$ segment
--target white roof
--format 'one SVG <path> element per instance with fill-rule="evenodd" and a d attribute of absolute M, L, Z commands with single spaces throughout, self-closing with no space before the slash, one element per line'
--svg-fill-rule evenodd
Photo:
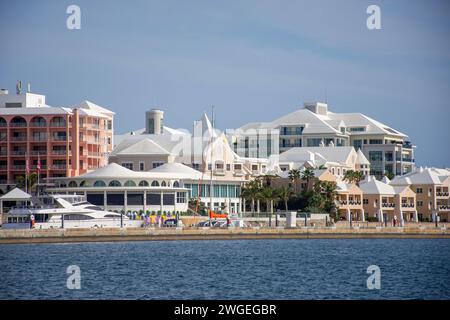
<path fill-rule="evenodd" d="M 115 151 L 112 155 L 170 155 L 171 153 L 153 141 L 147 138 L 135 142 L 135 143 Z"/>
<path fill-rule="evenodd" d="M 97 112 L 103 114 L 112 115 L 116 114 L 114 112 L 98 105 L 92 102 L 85 100 L 73 107 L 74 108 L 78 108 L 85 109 Z"/>
<path fill-rule="evenodd" d="M 357 153 L 357 157 L 356 162 L 357 163 L 361 165 L 370 165 L 370 163 L 361 150 L 362 149 L 358 149 Z"/>
<path fill-rule="evenodd" d="M 149 171 L 136 171 L 130 170 L 116 163 L 110 163 L 110 164 L 80 176 L 71 178 L 76 180 L 93 179 L 150 179 L 154 178 L 171 179 L 189 179 L 196 180 L 202 178 L 202 173 L 198 171 L 179 163 L 167 163 Z"/>
<path fill-rule="evenodd" d="M 23 200 L 23 201 L 31 199 L 32 196 L 18 188 L 15 188 L 13 189 L 4 195 L 0 197 L 1 200 L 4 201 L 18 201 Z"/>
<path fill-rule="evenodd" d="M 424 185 L 428 184 L 437 185 L 442 184 L 444 180 L 445 180 L 450 176 L 450 172 L 444 169 L 430 168 L 423 168 L 421 167 L 416 169 L 416 171 L 407 174 L 402 176 L 397 176 L 391 181 L 391 185 L 401 185 L 420 184 L 424 184 Z"/>
<path fill-rule="evenodd" d="M 369 176 L 364 180 L 360 182 L 359 187 L 363 192 L 365 194 L 387 195 L 395 195 L 396 193 L 393 187 L 383 182 L 378 180 L 373 176 Z"/>
<path fill-rule="evenodd" d="M 354 150 L 354 148 L 350 146 L 344 146 L 340 147 L 295 147 L 288 150 L 280 154 L 279 158 L 281 162 L 285 162 L 314 161 L 323 160 L 323 162 L 332 162 L 344 164 L 346 163 Z"/>
<path fill-rule="evenodd" d="M 59 115 L 64 114 L 72 114 L 71 110 L 70 109 L 59 107 L 54 107 L 47 106 L 43 107 L 34 107 L 12 108 L 0 108 L 0 115 L 42 115 L 55 114 Z"/>

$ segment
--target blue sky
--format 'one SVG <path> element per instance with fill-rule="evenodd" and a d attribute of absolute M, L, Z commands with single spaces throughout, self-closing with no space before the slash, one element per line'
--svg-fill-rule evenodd
<path fill-rule="evenodd" d="M 361 112 L 408 134 L 415 145 L 417 164 L 432 166 L 450 166 L 450 40 L 450 1 L 440 1 L 217 1 L 0 1 L 0 29 L 2 38 L 0 48 L 0 87 L 13 91 L 16 80 L 31 83 L 33 92 L 46 94 L 48 105 L 68 106 L 85 99 L 109 108 L 117 113 L 116 132 L 123 132 L 143 127 L 144 111 L 156 106 L 165 110 L 165 124 L 177 128 L 191 128 L 192 122 L 214 104 L 219 128 L 235 128 L 252 121 L 268 121 L 300 108 L 304 101 L 328 101 L 332 112 Z M 382 29 L 370 31 L 366 27 L 366 7 L 371 4 L 380 5 Z M 71 3 L 81 7 L 81 30 L 67 30 L 66 25 L 66 9 Z"/>

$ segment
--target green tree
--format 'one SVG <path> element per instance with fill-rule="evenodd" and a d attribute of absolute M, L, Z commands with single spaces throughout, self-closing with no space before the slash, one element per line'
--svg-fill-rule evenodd
<path fill-rule="evenodd" d="M 308 189 L 309 187 L 309 183 L 311 179 L 315 177 L 314 170 L 310 168 L 305 168 L 302 173 L 301 176 L 302 179 L 306 181 L 307 187 Z"/>
<path fill-rule="evenodd" d="M 255 200 L 258 198 L 260 190 L 261 190 L 260 181 L 256 180 L 255 180 L 248 182 L 242 189 L 241 196 L 246 200 L 250 200 L 251 202 L 251 212 L 255 212 Z"/>
<path fill-rule="evenodd" d="M 297 191 L 297 184 L 301 177 L 301 173 L 300 170 L 296 169 L 291 169 L 288 176 L 291 182 L 293 183 L 294 187 L 294 192 L 296 195 Z"/>
<path fill-rule="evenodd" d="M 284 186 L 277 189 L 277 191 L 279 199 L 283 201 L 284 202 L 285 210 L 286 211 L 288 211 L 288 202 L 289 200 L 292 196 L 292 190 L 288 187 Z"/>
<path fill-rule="evenodd" d="M 261 199 L 263 199 L 266 203 L 266 211 L 272 213 L 273 213 L 273 206 L 276 201 L 278 201 L 279 197 L 275 189 L 268 187 L 264 187 L 260 192 Z"/>

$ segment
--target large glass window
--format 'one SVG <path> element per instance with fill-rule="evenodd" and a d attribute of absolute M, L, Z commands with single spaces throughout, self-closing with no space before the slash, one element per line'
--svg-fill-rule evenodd
<path fill-rule="evenodd" d="M 322 139 L 320 138 L 308 138 L 307 141 L 307 146 L 310 147 L 316 147 L 320 146 L 320 145 L 322 141 Z"/>

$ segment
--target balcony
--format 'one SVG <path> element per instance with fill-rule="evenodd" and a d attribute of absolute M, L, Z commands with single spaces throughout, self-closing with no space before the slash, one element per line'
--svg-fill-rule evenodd
<path fill-rule="evenodd" d="M 51 154 L 54 155 L 66 155 L 67 151 L 68 150 L 52 150 Z"/>
<path fill-rule="evenodd" d="M 215 169 L 213 173 L 215 174 L 213 175 L 223 176 L 225 175 L 225 171 L 222 167 L 222 169 Z"/>
<path fill-rule="evenodd" d="M 65 123 L 67 122 L 63 122 L 55 121 L 56 122 L 51 122 L 50 125 L 51 128 L 65 128 L 67 124 Z"/>
<path fill-rule="evenodd" d="M 436 196 L 439 197 L 449 197 L 449 192 L 436 192 Z"/>
<path fill-rule="evenodd" d="M 6 156 L 8 152 L 6 151 L 8 150 L 3 149 L 1 150 L 0 151 L 0 156 Z"/>
<path fill-rule="evenodd" d="M 401 206 L 403 208 L 414 208 L 415 206 L 415 204 L 413 203 L 402 203 Z"/>
<path fill-rule="evenodd" d="M 30 122 L 30 127 L 35 128 L 40 128 L 45 127 L 47 126 L 46 122 Z"/>
<path fill-rule="evenodd" d="M 66 170 L 67 165 L 65 164 L 53 164 L 50 169 L 53 170 Z"/>
<path fill-rule="evenodd" d="M 384 208 L 395 208 L 395 203 L 382 203 L 381 207 L 382 206 Z"/>
<path fill-rule="evenodd" d="M 441 211 L 450 211 L 450 204 L 446 204 L 448 205 L 438 205 L 438 210 Z"/>
<path fill-rule="evenodd" d="M 13 136 L 12 138 L 11 136 L 11 141 L 18 142 L 26 142 L 27 140 L 27 136 Z"/>
<path fill-rule="evenodd" d="M 12 168 L 10 169 L 14 170 L 18 170 L 22 171 L 25 170 L 26 166 L 24 165 L 13 165 L 11 166 Z"/>
<path fill-rule="evenodd" d="M 26 150 L 14 150 L 10 153 L 14 156 L 24 156 L 26 154 Z"/>
<path fill-rule="evenodd" d="M 0 171 L 4 171 L 8 170 L 8 166 L 6 165 L 0 165 Z"/>
<path fill-rule="evenodd" d="M 355 200 L 350 200 L 349 203 L 349 205 L 356 206 L 357 206 L 361 205 L 361 201 Z"/>
<path fill-rule="evenodd" d="M 235 169 L 233 173 L 235 176 L 243 176 L 244 174 L 243 170 L 241 169 Z"/>
<path fill-rule="evenodd" d="M 68 136 L 52 136 L 52 141 L 57 142 L 66 142 L 67 140 L 71 141 L 71 140 L 70 136 L 68 140 L 67 137 Z"/>
<path fill-rule="evenodd" d="M 31 153 L 31 155 L 40 156 L 44 156 L 48 153 L 47 152 L 46 150 L 32 150 Z"/>
<path fill-rule="evenodd" d="M 32 136 L 30 140 L 33 142 L 44 142 L 48 140 L 48 137 L 46 136 Z"/>
<path fill-rule="evenodd" d="M 12 122 L 11 124 L 10 122 L 10 127 L 19 128 L 25 128 L 27 127 L 27 123 L 25 122 Z"/>

